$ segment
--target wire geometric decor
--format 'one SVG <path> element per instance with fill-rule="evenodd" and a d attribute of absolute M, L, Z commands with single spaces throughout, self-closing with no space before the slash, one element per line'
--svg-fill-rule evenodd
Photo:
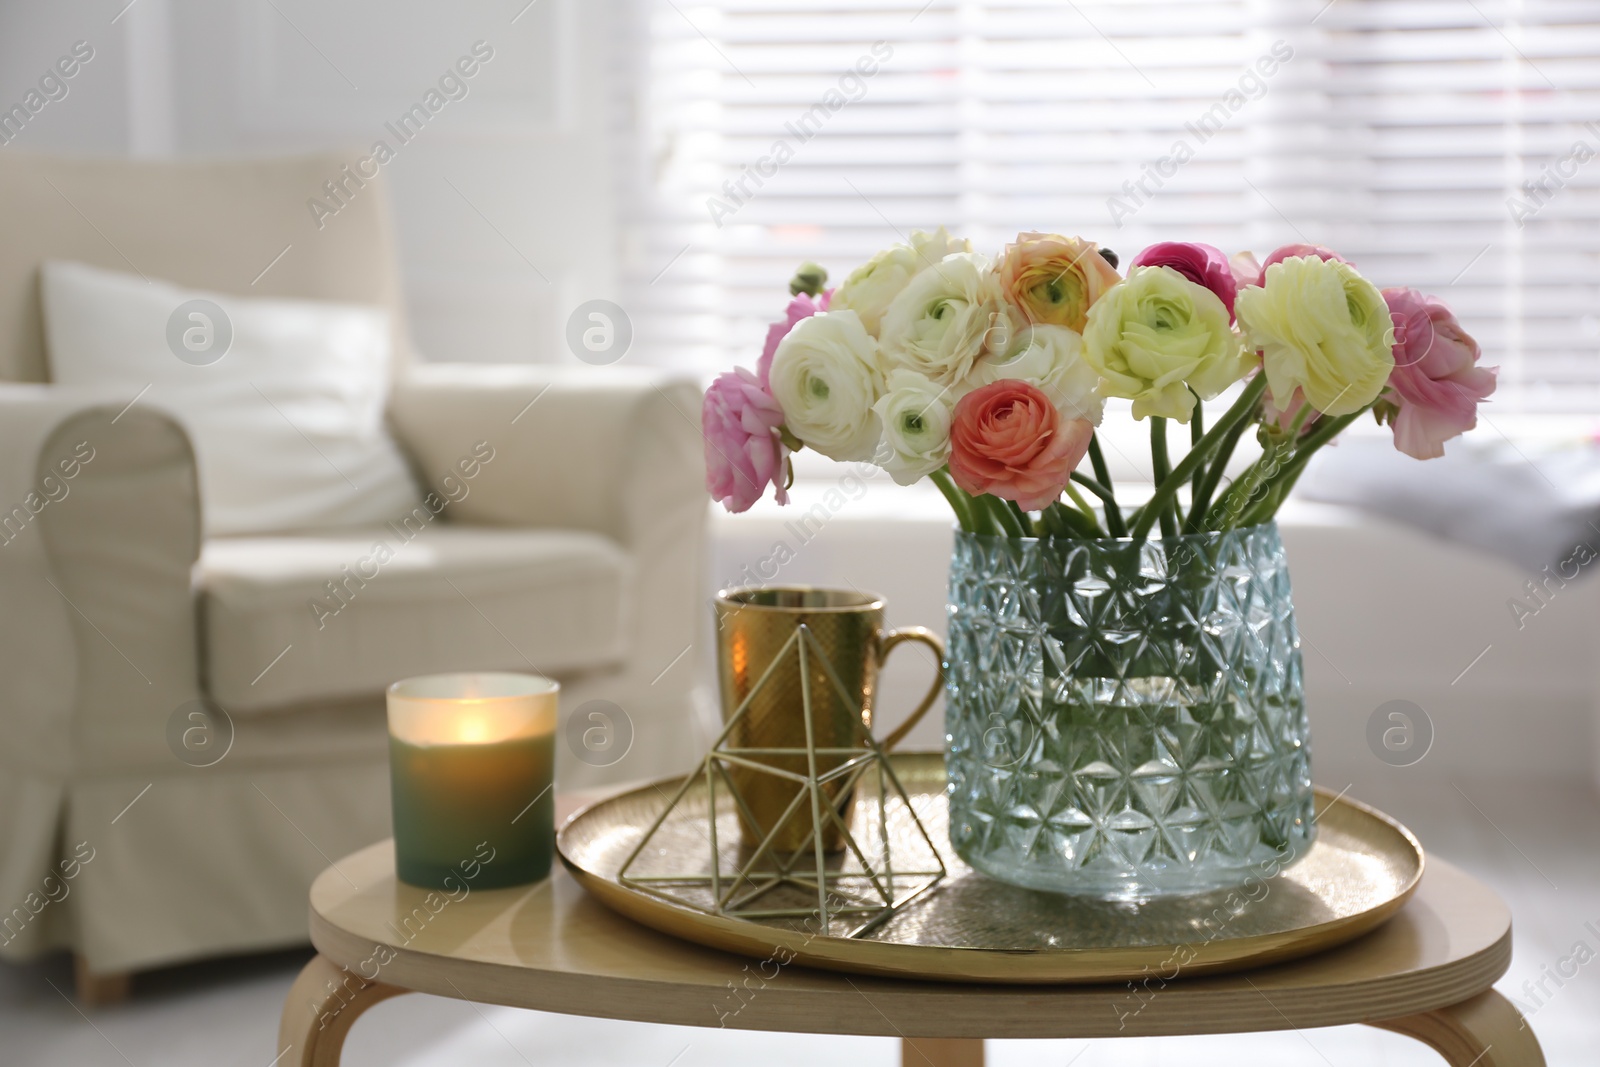
<path fill-rule="evenodd" d="M 792 927 L 827 936 L 862 937 L 948 875 L 945 864 L 886 755 L 863 721 L 859 696 L 852 698 L 810 628 L 801 622 L 762 673 L 694 773 L 688 775 L 622 865 L 616 878 L 623 885 L 709 914 Z M 779 664 L 790 654 L 798 657 L 805 748 L 741 748 L 731 743 L 757 694 L 769 684 Z M 810 666 L 818 665 L 851 714 L 855 747 L 819 747 L 813 722 Z M 786 783 L 794 798 L 769 826 L 755 815 L 742 790 L 770 775 Z M 777 846 L 785 838 L 799 843 L 793 850 Z M 900 820 L 909 820 L 917 833 L 906 833 Z"/>

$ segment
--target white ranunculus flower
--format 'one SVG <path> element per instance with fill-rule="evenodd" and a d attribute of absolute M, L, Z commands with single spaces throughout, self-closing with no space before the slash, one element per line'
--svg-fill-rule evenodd
<path fill-rule="evenodd" d="M 1045 324 L 1022 327 L 1005 355 L 990 355 L 976 365 L 969 383 L 973 388 L 1005 379 L 1021 379 L 1037 386 L 1050 397 L 1065 419 L 1087 419 L 1097 427 L 1102 421 L 1104 404 L 1098 372 L 1082 358 L 1082 337 L 1069 327 Z"/>
<path fill-rule="evenodd" d="M 800 320 L 778 345 L 770 369 L 770 388 L 785 416 L 785 427 L 806 445 L 831 458 L 842 461 L 871 460 L 880 437 L 880 423 L 873 407 L 878 395 L 877 346 L 853 310 L 832 310 Z"/>
<path fill-rule="evenodd" d="M 953 253 L 935 265 L 922 271 L 895 297 L 885 315 L 880 335 L 888 367 L 911 369 L 943 385 L 954 385 L 966 379 L 976 361 L 990 353 L 1008 350 L 1021 324 L 1020 316 L 1004 302 L 1001 285 L 987 257 L 977 253 Z"/>
<path fill-rule="evenodd" d="M 889 374 L 886 393 L 879 398 L 874 407 L 882 423 L 882 441 L 874 461 L 884 468 L 899 485 L 910 485 L 943 466 L 949 454 L 952 410 L 955 398 L 949 389 L 913 371 L 898 368 Z"/>
<path fill-rule="evenodd" d="M 895 244 L 881 251 L 850 274 L 834 293 L 829 306 L 835 310 L 855 310 L 869 333 L 878 338 L 883 316 L 892 300 L 903 290 L 913 277 L 929 266 L 939 263 L 950 253 L 971 251 L 969 240 L 952 238 L 942 225 L 935 232 L 913 231 L 909 244 Z"/>

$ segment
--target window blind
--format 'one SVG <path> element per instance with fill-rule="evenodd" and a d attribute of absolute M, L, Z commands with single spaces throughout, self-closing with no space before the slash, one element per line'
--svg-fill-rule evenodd
<path fill-rule="evenodd" d="M 1157 239 L 1191 239 L 1260 253 L 1296 241 L 1334 246 L 1380 285 L 1408 284 L 1445 297 L 1503 370 L 1495 410 L 1600 412 L 1600 148 L 1600 10 L 1586 0 L 1087 0 L 1068 2 L 638 0 L 627 128 L 628 288 L 643 357 L 710 374 L 756 358 L 767 323 L 781 314 L 785 282 L 801 259 L 822 262 L 836 281 L 875 251 L 915 230 L 945 224 L 991 255 L 1022 229 L 1087 235 L 1128 256 Z"/>

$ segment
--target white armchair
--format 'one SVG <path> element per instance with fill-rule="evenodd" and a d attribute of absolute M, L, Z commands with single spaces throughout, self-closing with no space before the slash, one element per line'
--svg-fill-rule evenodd
<path fill-rule="evenodd" d="M 632 752 L 609 769 L 579 760 L 558 743 L 558 779 L 564 787 L 669 772 L 691 763 L 692 655 L 705 516 L 695 385 L 629 369 L 417 364 L 404 359 L 391 396 L 390 422 L 420 481 L 434 487 L 453 474 L 450 505 L 395 527 L 204 539 L 194 454 L 179 423 L 149 404 L 48 385 L 35 271 L 43 259 L 73 259 L 226 292 L 381 304 L 392 311 L 398 350 L 409 355 L 382 188 L 371 182 L 320 232 L 302 204 L 342 162 L 329 157 L 217 164 L 78 161 L 8 156 L 0 161 L 0 194 L 14 218 L 0 260 L 0 469 L 0 939 L 0 957 L 23 958 L 60 946 L 78 953 L 83 981 L 211 954 L 272 948 L 305 940 L 305 889 L 321 868 L 390 831 L 383 685 L 402 675 L 461 669 L 538 670 L 562 680 L 564 715 L 597 698 L 618 704 L 633 724 Z M 229 713 L 233 736 L 225 757 L 201 768 L 174 755 L 186 705 L 207 698 Z M 405 546 L 380 568 L 358 565 L 379 537 Z M 286 243 L 282 262 L 251 282 Z"/>

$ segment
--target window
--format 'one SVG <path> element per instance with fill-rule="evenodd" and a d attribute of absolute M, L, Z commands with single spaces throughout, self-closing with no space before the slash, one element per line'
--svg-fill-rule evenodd
<path fill-rule="evenodd" d="M 709 374 L 755 359 L 767 324 L 781 312 L 783 284 L 801 259 L 820 261 L 835 278 L 910 230 L 944 224 L 992 254 L 1022 228 L 1083 234 L 1128 255 L 1158 239 L 1192 239 L 1264 252 L 1297 240 L 1334 246 L 1381 285 L 1409 284 L 1447 298 L 1503 371 L 1496 410 L 1600 412 L 1600 129 L 1600 9 L 1583 0 L 1089 0 L 1031 3 L 705 0 L 639 0 L 642 34 L 634 112 L 640 148 L 628 201 L 638 239 L 628 258 L 635 300 L 656 358 Z"/>

